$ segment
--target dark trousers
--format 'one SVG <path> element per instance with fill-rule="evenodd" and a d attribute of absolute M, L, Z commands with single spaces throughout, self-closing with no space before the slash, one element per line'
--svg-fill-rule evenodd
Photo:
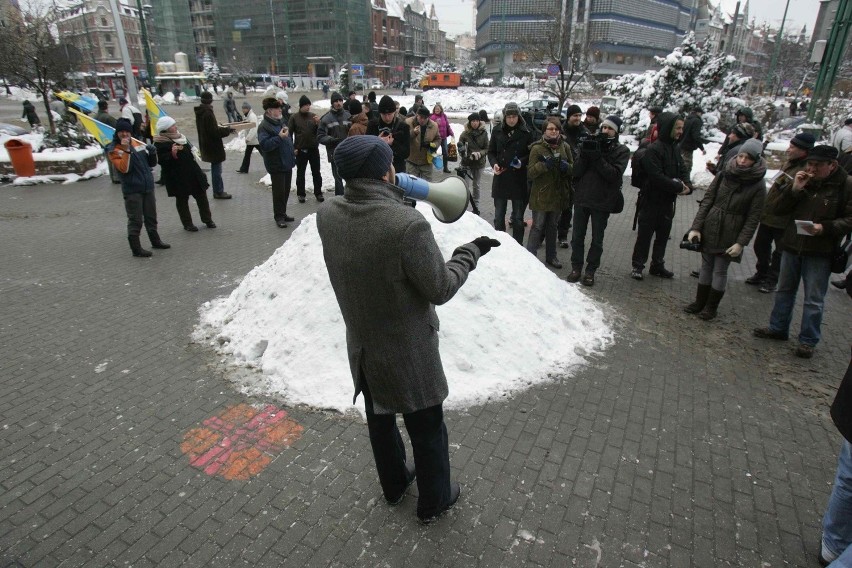
<path fill-rule="evenodd" d="M 136 193 L 123 196 L 128 220 L 127 226 L 128 232 L 128 236 L 140 236 L 143 223 L 148 232 L 157 230 L 157 219 L 155 193 L 152 191 L 145 193 Z"/>
<path fill-rule="evenodd" d="M 283 220 L 286 215 L 287 203 L 291 188 L 292 170 L 270 174 L 271 182 L 271 187 L 273 202 L 273 210 L 274 218 L 277 222 Z"/>
<path fill-rule="evenodd" d="M 780 242 L 786 229 L 771 227 L 761 223 L 758 229 L 753 246 L 755 254 L 757 258 L 756 270 L 758 274 L 765 276 L 769 284 L 776 284 L 778 280 L 781 258 Z M 774 241 L 774 251 L 772 247 Z"/>
<path fill-rule="evenodd" d="M 336 163 L 332 159 L 331 163 L 332 169 L 332 174 L 334 178 L 335 182 L 335 195 L 337 196 L 344 195 L 345 186 L 342 178 L 338 172 Z"/>
<path fill-rule="evenodd" d="M 543 237 L 545 244 L 545 251 L 546 261 L 551 261 L 557 259 L 556 246 L 556 233 L 557 219 L 560 214 L 560 211 L 532 211 L 532 225 L 527 240 L 527 250 L 536 256 Z"/>
<path fill-rule="evenodd" d="M 181 222 L 184 227 L 193 225 L 192 216 L 189 207 L 189 195 L 175 196 L 176 208 Z M 197 205 L 202 223 L 206 224 L 212 222 L 212 217 L 208 199 L 206 192 L 193 195 Z"/>
<path fill-rule="evenodd" d="M 573 206 L 569 204 L 569 207 L 563 210 L 560 216 L 557 227 L 557 239 L 560 241 L 567 241 L 567 237 L 572 223 L 572 212 Z"/>
<path fill-rule="evenodd" d="M 245 150 L 244 155 L 239 171 L 246 172 L 250 171 L 249 170 L 252 152 L 257 148 L 259 152 L 259 145 L 251 145 L 247 144 Z"/>
<path fill-rule="evenodd" d="M 664 266 L 664 259 L 666 248 L 672 225 L 674 213 L 674 204 L 666 203 L 659 204 L 651 203 L 643 206 L 639 211 L 638 224 L 638 233 L 632 256 L 632 265 L 634 269 L 643 270 L 647 260 L 652 238 L 654 239 L 653 249 L 651 255 L 651 267 L 660 267 Z"/>
<path fill-rule="evenodd" d="M 450 471 L 447 430 L 444 422 L 442 404 L 402 415 L 411 440 L 419 495 L 417 507 L 417 515 L 428 516 L 437 512 L 450 500 Z M 362 381 L 369 435 L 380 483 L 385 497 L 392 498 L 399 496 L 406 486 L 406 454 L 404 444 L 394 414 L 374 414 L 372 398 L 362 373 Z"/>
<path fill-rule="evenodd" d="M 523 239 L 525 226 L 524 223 L 524 214 L 526 203 L 524 199 L 511 199 L 512 207 L 511 220 L 512 222 L 513 236 L 518 243 L 523 245 Z M 506 227 L 505 218 L 509 200 L 505 198 L 498 198 L 494 198 L 495 210 L 495 215 L 494 226 L 497 231 L 506 231 Z"/>
<path fill-rule="evenodd" d="M 320 157 L 319 148 L 299 149 L 296 155 L 297 175 L 296 179 L 297 193 L 299 197 L 306 197 L 306 183 L 305 176 L 308 163 L 310 163 L 314 189 L 314 194 L 318 196 L 322 194 L 322 179 L 320 169 Z"/>
<path fill-rule="evenodd" d="M 572 251 L 571 260 L 572 268 L 579 270 L 583 265 L 583 258 L 585 239 L 590 218 L 592 227 L 592 238 L 586 260 L 586 272 L 594 273 L 600 265 L 603 249 L 604 234 L 608 223 L 609 213 L 591 209 L 586 207 L 574 206 L 574 212 L 573 229 L 571 245 Z"/>

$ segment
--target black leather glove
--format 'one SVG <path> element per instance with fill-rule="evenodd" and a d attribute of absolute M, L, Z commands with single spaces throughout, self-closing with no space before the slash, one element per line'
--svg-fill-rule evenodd
<path fill-rule="evenodd" d="M 489 252 L 491 248 L 496 247 L 501 245 L 500 241 L 486 236 L 482 236 L 475 239 L 472 243 L 478 247 L 480 251 L 480 256 L 483 256 Z"/>
<path fill-rule="evenodd" d="M 559 164 L 559 169 L 561 173 L 567 173 L 569 168 L 569 162 L 566 160 L 561 160 Z"/>
<path fill-rule="evenodd" d="M 556 165 L 555 160 L 556 159 L 552 156 L 545 157 L 547 158 L 542 157 L 542 160 L 548 170 L 552 170 L 555 166 Z"/>
<path fill-rule="evenodd" d="M 601 155 L 600 150 L 585 150 L 581 149 L 581 154 L 584 159 L 590 162 L 600 159 Z"/>

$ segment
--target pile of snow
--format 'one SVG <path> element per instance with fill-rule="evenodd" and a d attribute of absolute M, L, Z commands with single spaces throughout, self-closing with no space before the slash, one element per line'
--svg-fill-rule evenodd
<path fill-rule="evenodd" d="M 614 338 L 601 308 L 578 288 L 561 280 L 507 234 L 495 231 L 486 221 L 469 213 L 452 225 L 438 223 L 427 205 L 418 204 L 418 209 L 430 221 L 436 240 L 447 259 L 454 248 L 483 234 L 499 239 L 503 245 L 484 257 L 454 298 L 436 309 L 441 320 L 440 340 L 441 354 L 450 389 L 447 406 L 456 408 L 472 405 L 551 379 L 553 372 L 569 378 L 573 368 L 583 362 L 586 354 L 604 350 Z M 194 340 L 212 345 L 233 365 L 257 369 L 261 374 L 238 379 L 244 392 L 281 395 L 290 403 L 347 411 L 360 406 L 352 406 L 353 387 L 347 356 L 345 327 L 325 266 L 314 214 L 303 219 L 290 238 L 264 263 L 251 271 L 228 297 L 206 302 L 200 309 L 200 322 L 193 333 Z"/>

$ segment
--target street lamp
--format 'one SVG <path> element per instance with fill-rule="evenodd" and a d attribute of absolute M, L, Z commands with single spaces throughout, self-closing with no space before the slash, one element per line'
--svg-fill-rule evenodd
<path fill-rule="evenodd" d="M 147 25 L 145 17 L 145 10 L 151 10 L 152 6 L 147 4 L 143 6 L 140 0 L 136 0 L 140 23 L 141 38 L 145 60 L 146 70 L 148 77 L 149 86 L 153 83 L 155 75 L 149 42 L 148 40 Z"/>

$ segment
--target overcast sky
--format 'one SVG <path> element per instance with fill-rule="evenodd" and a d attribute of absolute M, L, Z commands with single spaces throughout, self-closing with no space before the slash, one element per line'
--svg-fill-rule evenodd
<path fill-rule="evenodd" d="M 442 30 L 453 36 L 473 30 L 475 0 L 433 0 Z M 802 25 L 807 25 L 808 33 L 812 33 L 819 5 L 819 0 L 789 0 L 789 8 L 785 30 L 800 30 Z M 766 21 L 774 27 L 779 26 L 784 12 L 785 0 L 749 0 L 749 16 L 759 23 Z M 736 0 L 721 0 L 723 9 L 732 14 L 736 4 Z M 745 6 L 745 0 L 741 3 Z"/>

